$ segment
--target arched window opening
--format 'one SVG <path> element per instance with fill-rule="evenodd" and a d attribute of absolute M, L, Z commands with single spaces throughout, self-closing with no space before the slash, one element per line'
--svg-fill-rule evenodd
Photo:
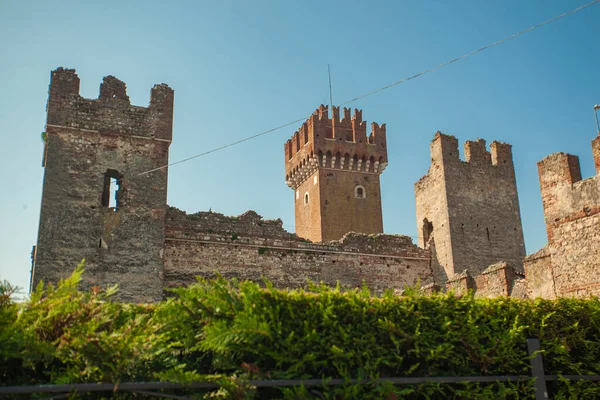
<path fill-rule="evenodd" d="M 123 192 L 122 183 L 122 175 L 117 172 L 119 171 L 108 169 L 104 176 L 104 179 L 102 197 L 102 206 L 114 209 L 116 212 L 122 205 Z"/>
<path fill-rule="evenodd" d="M 432 235 L 434 227 L 433 228 L 433 223 L 427 220 L 429 219 L 425 218 L 423 221 L 423 229 L 422 227 L 423 241 L 423 242 L 426 247 Z"/>
<path fill-rule="evenodd" d="M 350 169 L 350 156 L 347 152 L 344 156 L 343 160 L 343 164 L 341 168 L 344 169 Z"/>
<path fill-rule="evenodd" d="M 354 195 L 355 193 L 355 198 L 366 198 L 366 192 L 365 188 L 361 185 L 357 185 L 355 188 Z"/>
<path fill-rule="evenodd" d="M 309 196 L 308 191 L 306 194 L 305 192 L 304 199 L 304 203 L 306 206 L 309 202 Z"/>
<path fill-rule="evenodd" d="M 333 168 L 333 164 L 332 166 L 334 160 L 332 158 L 332 153 L 329 151 L 327 151 L 326 156 L 326 161 L 323 166 L 327 168 Z"/>

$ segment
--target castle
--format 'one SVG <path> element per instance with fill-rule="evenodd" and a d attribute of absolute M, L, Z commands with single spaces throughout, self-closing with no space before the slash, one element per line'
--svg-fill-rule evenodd
<path fill-rule="evenodd" d="M 508 144 L 493 142 L 488 151 L 484 140 L 465 142 L 465 162 L 459 159 L 457 138 L 437 132 L 431 144 L 431 168 L 415 185 L 419 242 L 417 247 L 408 236 L 383 234 L 380 177 L 388 163 L 385 125 L 372 124 L 369 134 L 361 111 L 326 107 L 321 105 L 284 146 L 286 184 L 294 190 L 296 235 L 285 231 L 281 220 L 264 220 L 252 210 L 233 218 L 209 211 L 190 214 L 166 205 L 169 148 L 172 138 L 174 91 L 164 84 L 153 86 L 148 108 L 131 105 L 123 82 L 111 76 L 103 78 L 98 99 L 85 99 L 79 95 L 79 79 L 74 70 L 59 68 L 51 73 L 43 165 L 45 169 L 38 241 L 35 247 L 32 283 L 55 282 L 66 276 L 85 257 L 84 286 L 119 284 L 122 301 L 151 302 L 162 300 L 166 289 L 188 284 L 198 276 L 222 276 L 261 281 L 264 276 L 280 288 L 306 287 L 308 280 L 350 288 L 366 285 L 374 291 L 397 290 L 419 283 L 424 291 L 473 289 L 478 296 L 553 297 L 600 295 L 600 172 L 600 136 L 592 142 L 597 176 L 582 181 L 577 157 L 560 153 L 545 158 L 538 165 L 549 245 L 526 258 L 511 148 Z"/>

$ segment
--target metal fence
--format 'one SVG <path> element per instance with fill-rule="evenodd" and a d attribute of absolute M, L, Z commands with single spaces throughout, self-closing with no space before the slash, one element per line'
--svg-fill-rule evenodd
<path fill-rule="evenodd" d="M 0 387 L 0 395 L 26 395 L 47 393 L 52 395 L 43 400 L 67 398 L 73 393 L 110 392 L 133 393 L 153 397 L 167 399 L 189 399 L 189 397 L 159 392 L 154 390 L 197 390 L 218 389 L 220 384 L 212 382 L 196 382 L 183 384 L 170 382 L 158 382 L 136 383 L 129 383 L 109 384 L 111 383 L 99 384 L 94 383 L 78 384 L 46 385 Z M 442 377 L 411 377 L 381 378 L 378 382 L 387 382 L 397 385 L 406 385 L 430 383 L 450 384 L 471 382 L 478 383 L 505 382 L 521 382 L 534 379 L 535 395 L 536 400 L 548 399 L 548 392 L 546 386 L 546 381 L 569 380 L 577 380 L 600 381 L 600 375 L 545 375 L 539 339 L 528 339 L 527 343 L 531 366 L 531 375 L 476 376 Z M 303 386 L 308 387 L 319 387 L 363 383 L 367 384 L 373 382 L 356 379 L 306 379 L 304 380 L 250 380 L 245 382 L 249 385 L 259 388 L 269 388 Z"/>

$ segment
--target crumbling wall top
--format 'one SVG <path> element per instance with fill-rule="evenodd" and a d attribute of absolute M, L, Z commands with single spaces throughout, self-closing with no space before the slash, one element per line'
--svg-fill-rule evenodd
<path fill-rule="evenodd" d="M 367 234 L 349 232 L 339 240 L 326 243 L 313 243 L 285 230 L 281 219 L 273 220 L 265 220 L 253 210 L 236 217 L 232 217 L 211 211 L 189 214 L 174 207 L 168 207 L 166 218 L 166 239 L 183 240 L 198 240 L 236 243 L 295 248 L 301 250 L 356 253 L 375 254 L 423 259 L 430 259 L 430 252 L 413 244 L 411 238 L 403 235 Z"/>
<path fill-rule="evenodd" d="M 149 107 L 131 106 L 125 83 L 112 76 L 106 76 L 100 86 L 99 99 L 87 99 L 80 96 L 80 81 L 74 69 L 66 69 L 61 67 L 51 72 L 51 80 L 49 88 L 48 111 L 47 124 L 53 126 L 102 132 L 113 134 L 122 134 L 160 139 L 170 141 L 172 136 L 173 109 L 174 91 L 165 84 L 155 85 L 151 92 Z"/>

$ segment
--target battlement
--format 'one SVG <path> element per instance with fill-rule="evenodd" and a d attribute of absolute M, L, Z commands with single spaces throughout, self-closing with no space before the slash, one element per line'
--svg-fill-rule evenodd
<path fill-rule="evenodd" d="M 586 179 L 582 179 L 580 164 L 578 156 L 562 153 L 555 153 L 546 157 L 537 164 L 547 232 L 549 242 L 553 242 L 555 229 L 563 223 L 587 217 L 600 212 L 600 135 L 592 141 L 592 149 L 596 171 L 596 176 Z"/>
<path fill-rule="evenodd" d="M 561 152 L 549 155 L 537 163 L 539 176 L 543 191 L 546 186 L 554 186 L 559 183 L 566 183 L 570 185 L 582 180 L 579 158 L 580 157 Z"/>
<path fill-rule="evenodd" d="M 174 94 L 173 90 L 164 84 L 155 85 L 151 91 L 149 107 L 132 106 L 126 90 L 126 84 L 113 76 L 106 76 L 101 84 L 98 99 L 87 99 L 80 96 L 80 80 L 74 69 L 65 69 L 61 67 L 52 71 L 49 92 L 47 126 L 69 128 L 97 131 L 102 133 L 130 135 L 160 139 L 170 141 L 172 137 L 173 110 Z"/>
<path fill-rule="evenodd" d="M 512 155 L 512 145 L 494 140 L 490 146 L 490 151 L 487 150 L 486 141 L 482 139 L 478 139 L 474 141 L 469 140 L 465 142 L 464 147 L 465 160 L 463 163 L 469 164 L 475 166 L 484 166 L 488 165 L 497 166 L 501 166 L 505 165 L 512 168 L 513 164 Z M 444 134 L 439 131 L 437 131 L 430 145 L 430 151 L 433 163 L 442 164 L 451 164 L 460 161 L 458 146 L 458 139 L 453 136 Z"/>
<path fill-rule="evenodd" d="M 354 171 L 377 174 L 381 173 L 387 164 L 386 124 L 371 123 L 371 132 L 367 136 L 366 122 L 362 118 L 362 110 L 355 109 L 353 115 L 348 107 L 342 109 L 343 115 L 340 119 L 340 107 L 332 107 L 332 118 L 329 118 L 329 110 L 327 106 L 321 105 L 313 114 L 285 144 L 284 148 L 286 172 L 286 182 L 290 187 L 295 188 L 319 167 Z"/>
<path fill-rule="evenodd" d="M 600 266 L 600 135 L 592 141 L 592 151 L 596 168 L 596 175 L 582 180 L 579 157 L 561 152 L 552 154 L 537 163 L 548 243 L 543 250 L 527 258 L 525 263 L 529 287 L 533 295 L 554 298 L 558 296 L 571 296 L 580 297 L 592 295 L 600 295 L 600 282 L 597 277 Z"/>

